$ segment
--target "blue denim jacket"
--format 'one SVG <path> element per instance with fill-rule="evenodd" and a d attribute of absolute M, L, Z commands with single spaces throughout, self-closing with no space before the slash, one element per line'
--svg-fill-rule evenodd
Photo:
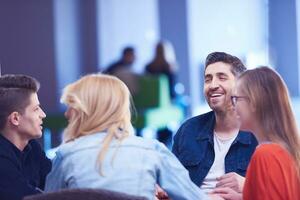
<path fill-rule="evenodd" d="M 90 135 L 83 136 L 71 142 L 66 143 L 60 146 L 54 159 L 52 170 L 47 178 L 45 191 L 55 191 L 64 188 L 102 188 L 145 197 L 153 200 L 155 192 L 155 184 L 158 183 L 164 189 L 165 189 L 171 198 L 180 200 L 209 199 L 191 180 L 187 171 L 170 151 L 161 143 L 155 140 L 149 140 L 134 136 L 127 137 L 120 143 L 115 140 L 112 141 L 101 165 L 103 176 L 100 175 L 97 165 L 97 159 L 102 146 L 102 142 L 107 133 L 98 133 Z"/>
<path fill-rule="evenodd" d="M 213 164 L 215 156 L 214 149 L 213 134 L 215 123 L 215 116 L 213 111 L 192 118 L 186 121 L 179 129 L 174 138 L 173 152 L 189 172 L 189 174 L 192 180 L 196 185 L 201 186 L 203 181 Z M 239 131 L 238 135 L 232 144 L 225 158 L 225 172 L 235 172 L 242 176 L 246 176 L 246 170 L 252 155 L 258 143 L 256 139 L 252 133 L 241 131 Z"/>

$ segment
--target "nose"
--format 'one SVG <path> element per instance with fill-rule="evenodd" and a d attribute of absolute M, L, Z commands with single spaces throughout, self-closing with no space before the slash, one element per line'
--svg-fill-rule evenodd
<path fill-rule="evenodd" d="M 46 116 L 45 112 L 41 109 L 41 117 L 42 119 L 46 117 Z"/>
<path fill-rule="evenodd" d="M 70 113 L 68 112 L 70 112 L 68 108 L 64 113 L 65 118 L 68 119 L 69 119 L 70 115 Z"/>
<path fill-rule="evenodd" d="M 211 84 L 210 82 L 210 87 L 211 89 L 215 89 L 219 87 L 219 83 L 217 79 L 212 79 Z"/>
<path fill-rule="evenodd" d="M 64 113 L 65 118 L 69 119 L 68 118 L 68 112 L 66 110 Z"/>

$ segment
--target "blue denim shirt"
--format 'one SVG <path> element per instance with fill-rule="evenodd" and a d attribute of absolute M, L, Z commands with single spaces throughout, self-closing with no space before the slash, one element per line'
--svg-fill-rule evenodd
<path fill-rule="evenodd" d="M 215 156 L 214 149 L 213 134 L 215 123 L 215 116 L 213 111 L 192 118 L 186 121 L 179 129 L 174 138 L 173 152 L 189 172 L 189 174 L 192 180 L 196 185 L 201 186 L 203 181 L 213 164 Z M 225 158 L 225 172 L 235 172 L 242 176 L 246 176 L 246 170 L 252 155 L 258 143 L 253 134 L 249 132 L 239 131 L 238 135 L 232 144 Z"/>
<path fill-rule="evenodd" d="M 172 153 L 161 143 L 155 140 L 149 140 L 134 136 L 127 137 L 120 143 L 115 140 L 112 141 L 102 163 L 102 168 L 103 176 L 100 175 L 97 165 L 97 159 L 102 146 L 102 142 L 107 133 L 98 133 L 90 135 L 83 136 L 71 142 L 66 143 L 60 146 L 54 159 L 53 164 L 53 168 L 47 178 L 45 191 L 55 191 L 64 188 L 102 188 L 145 197 L 152 200 L 155 193 L 155 184 L 158 183 L 169 195 L 173 199 L 184 200 L 208 199 L 209 198 L 191 181 L 187 171 Z"/>

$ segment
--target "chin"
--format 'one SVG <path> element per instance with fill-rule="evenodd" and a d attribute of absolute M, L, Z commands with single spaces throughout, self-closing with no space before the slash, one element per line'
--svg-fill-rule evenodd
<path fill-rule="evenodd" d="M 220 105 L 213 105 L 215 106 L 210 106 L 211 109 L 215 112 L 223 112 L 224 111 L 224 107 Z"/>
<path fill-rule="evenodd" d="M 35 137 L 32 139 L 37 139 L 42 137 L 42 131 L 38 131 L 40 132 L 36 132 L 38 133 L 32 137 Z"/>
<path fill-rule="evenodd" d="M 240 129 L 240 130 L 245 131 L 251 132 L 251 128 L 249 126 L 241 124 Z"/>

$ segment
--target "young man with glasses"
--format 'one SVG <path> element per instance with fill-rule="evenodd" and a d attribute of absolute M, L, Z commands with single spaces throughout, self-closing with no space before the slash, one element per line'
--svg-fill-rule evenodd
<path fill-rule="evenodd" d="M 231 102 L 231 94 L 237 76 L 246 70 L 242 62 L 236 57 L 223 52 L 215 52 L 208 55 L 205 64 L 205 75 L 204 92 L 206 99 L 212 111 L 192 118 L 186 121 L 179 129 L 174 138 L 173 152 L 187 169 L 193 182 L 205 191 L 209 192 L 216 187 L 229 187 L 238 192 L 242 192 L 244 181 L 248 164 L 257 144 L 255 137 L 250 132 L 244 132 L 239 130 L 240 124 L 237 116 Z M 233 97 L 232 100 L 234 102 L 241 97 Z"/>

